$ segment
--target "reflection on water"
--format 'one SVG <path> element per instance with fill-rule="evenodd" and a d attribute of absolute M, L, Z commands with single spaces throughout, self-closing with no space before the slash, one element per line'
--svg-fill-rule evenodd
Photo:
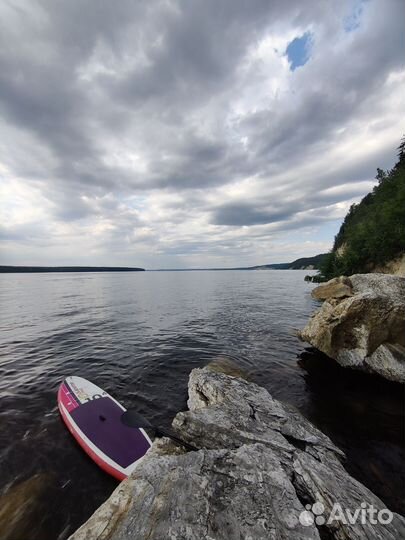
<path fill-rule="evenodd" d="M 305 349 L 295 336 L 294 329 L 303 326 L 308 316 L 317 305 L 310 297 L 311 284 L 304 283 L 302 271 L 155 272 L 119 274 L 26 274 L 2 275 L 0 279 L 1 327 L 0 358 L 0 497 L 0 529 L 5 521 L 14 526 L 14 540 L 25 540 L 28 526 L 30 540 L 63 540 L 88 517 L 116 486 L 116 482 L 96 467 L 77 445 L 59 418 L 56 406 L 56 391 L 61 380 L 72 373 L 83 376 L 104 388 L 128 407 L 135 407 L 154 423 L 168 425 L 176 412 L 186 408 L 188 374 L 193 367 L 201 366 L 220 356 L 232 359 L 256 382 L 266 387 L 276 397 L 294 404 L 348 452 L 350 471 L 376 491 L 392 508 L 404 511 L 399 502 L 405 467 L 402 452 L 402 396 L 395 386 L 365 382 L 364 378 L 353 380 L 340 370 L 338 376 L 327 359 L 309 354 L 296 361 Z M 13 524 L 1 509 L 18 507 L 24 521 Z"/>

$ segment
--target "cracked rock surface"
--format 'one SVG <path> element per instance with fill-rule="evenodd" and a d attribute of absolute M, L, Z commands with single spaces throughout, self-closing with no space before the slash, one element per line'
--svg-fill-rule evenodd
<path fill-rule="evenodd" d="M 301 518 L 307 504 L 322 503 L 326 519 L 336 502 L 354 512 L 362 503 L 380 510 L 385 508 L 384 503 L 347 473 L 344 467 L 344 454 L 322 433 L 293 408 L 273 399 L 267 391 L 253 383 L 206 368 L 191 371 L 189 382 L 189 411 L 177 414 L 172 425 L 179 437 L 201 450 L 187 452 L 166 439 L 157 440 L 131 476 L 120 484 L 111 496 L 69 540 L 127 540 L 131 539 L 214 540 L 317 539 L 321 538 L 352 539 L 388 539 L 405 538 L 405 518 L 393 513 L 390 524 L 354 523 L 344 523 L 338 520 L 319 524 Z"/>

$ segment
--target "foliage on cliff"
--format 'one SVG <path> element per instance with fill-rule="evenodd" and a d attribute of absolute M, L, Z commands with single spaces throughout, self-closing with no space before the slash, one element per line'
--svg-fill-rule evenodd
<path fill-rule="evenodd" d="M 390 171 L 377 170 L 378 185 L 374 187 L 373 191 L 364 197 L 360 203 L 352 205 L 335 239 L 332 252 L 326 257 L 321 266 L 321 274 L 324 279 L 330 279 L 337 276 L 366 272 L 395 258 L 405 252 L 405 137 L 400 144 L 397 164 Z"/>

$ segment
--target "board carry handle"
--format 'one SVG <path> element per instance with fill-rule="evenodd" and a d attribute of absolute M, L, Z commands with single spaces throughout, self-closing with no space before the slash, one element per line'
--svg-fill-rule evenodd
<path fill-rule="evenodd" d="M 136 428 L 140 428 L 149 429 L 153 431 L 156 436 L 165 436 L 189 450 L 195 451 L 200 449 L 191 444 L 184 441 L 168 430 L 160 427 L 157 427 L 153 425 L 137 411 L 133 409 L 129 409 L 121 415 L 121 421 L 129 427 Z"/>

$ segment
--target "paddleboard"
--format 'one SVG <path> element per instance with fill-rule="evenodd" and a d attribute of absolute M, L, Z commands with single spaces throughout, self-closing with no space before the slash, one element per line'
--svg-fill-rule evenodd
<path fill-rule="evenodd" d="M 66 425 L 73 436 L 86 453 L 105 471 L 119 480 L 123 480 L 133 471 L 150 447 L 152 443 L 146 432 L 140 428 L 132 428 L 122 424 L 121 415 L 127 410 L 108 393 L 86 379 L 75 376 L 70 376 L 63 381 L 58 390 L 58 407 L 61 415 Z"/>

